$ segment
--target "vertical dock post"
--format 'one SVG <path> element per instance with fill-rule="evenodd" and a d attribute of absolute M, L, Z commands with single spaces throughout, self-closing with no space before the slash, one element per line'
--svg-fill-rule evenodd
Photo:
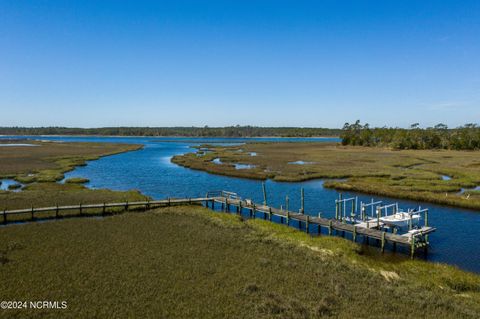
<path fill-rule="evenodd" d="M 57 202 L 56 204 L 55 217 L 58 218 L 59 216 L 59 207 Z"/>
<path fill-rule="evenodd" d="M 287 226 L 289 226 L 290 216 L 289 212 L 287 209 L 286 222 Z"/>
<path fill-rule="evenodd" d="M 415 236 L 412 236 L 411 241 L 411 259 L 413 259 L 415 254 Z"/>
<path fill-rule="evenodd" d="M 3 223 L 6 224 L 7 223 L 7 219 L 6 208 L 4 208 L 3 215 Z"/>
<path fill-rule="evenodd" d="M 353 227 L 353 231 L 352 238 L 355 243 L 356 241 L 356 237 L 357 233 L 356 228 L 358 226 L 354 225 Z"/>
<path fill-rule="evenodd" d="M 379 207 L 376 208 L 377 216 L 377 226 L 379 229 L 380 225 L 381 209 L 380 207 Z"/>
<path fill-rule="evenodd" d="M 412 230 L 412 225 L 413 227 L 412 223 L 412 219 L 413 213 L 414 212 L 410 211 L 410 217 L 408 227 L 409 225 L 409 230 Z"/>
<path fill-rule="evenodd" d="M 304 214 L 304 189 L 302 186 L 301 191 L 301 214 Z"/>
<path fill-rule="evenodd" d="M 79 206 L 79 214 L 82 215 L 82 203 L 80 203 Z"/>
<path fill-rule="evenodd" d="M 339 205 L 338 203 L 339 207 L 338 206 L 339 213 L 337 219 L 340 219 L 342 216 L 342 201 L 343 197 L 342 193 L 339 193 Z"/>
<path fill-rule="evenodd" d="M 267 205 L 267 198 L 266 187 L 265 182 L 262 182 L 263 198 L 264 199 L 263 204 L 266 205 Z"/>
<path fill-rule="evenodd" d="M 395 241 L 393 241 L 393 251 L 396 251 L 396 245 L 397 245 Z M 395 226 L 393 229 L 393 233 L 396 234 L 397 234 L 397 229 Z"/>
<path fill-rule="evenodd" d="M 239 201 L 238 207 L 237 211 L 240 216 L 242 212 L 242 202 L 240 199 Z"/>
<path fill-rule="evenodd" d="M 253 203 L 252 208 L 252 218 L 255 219 L 256 218 L 255 211 L 256 210 L 255 203 Z"/>
<path fill-rule="evenodd" d="M 225 201 L 224 212 L 227 212 L 228 210 L 228 204 L 229 206 L 228 201 L 228 197 L 225 197 Z"/>
<path fill-rule="evenodd" d="M 318 223 L 318 235 L 321 235 L 321 223 Z M 321 212 L 318 213 L 318 218 L 321 218 Z"/>
<path fill-rule="evenodd" d="M 381 252 L 384 253 L 385 241 L 385 231 L 382 231 L 381 244 Z"/>
<path fill-rule="evenodd" d="M 289 209 L 289 198 L 287 194 L 286 199 L 286 210 L 288 213 Z"/>
<path fill-rule="evenodd" d="M 32 204 L 31 209 L 31 220 L 34 220 L 34 208 Z"/>
<path fill-rule="evenodd" d="M 332 220 L 329 220 L 328 233 L 330 235 L 332 235 Z"/>
<path fill-rule="evenodd" d="M 425 227 L 428 227 L 428 209 L 426 209 L 424 215 L 425 213 L 424 217 L 425 221 Z M 427 247 L 428 243 L 428 235 L 429 234 L 425 235 L 425 239 L 426 245 L 425 247 Z"/>
<path fill-rule="evenodd" d="M 273 220 L 272 219 L 272 209 L 273 208 L 269 207 L 268 215 L 269 217 L 269 221 Z"/>
<path fill-rule="evenodd" d="M 339 204 L 338 200 L 335 200 L 335 219 L 338 219 L 339 208 Z"/>
<path fill-rule="evenodd" d="M 306 232 L 308 235 L 309 231 L 310 217 L 310 215 L 306 215 Z"/>
<path fill-rule="evenodd" d="M 356 203 L 357 199 L 355 198 L 352 202 L 351 214 L 351 218 L 355 218 L 354 217 L 356 214 Z"/>
<path fill-rule="evenodd" d="M 106 211 L 106 204 L 104 201 L 102 209 L 102 216 L 104 216 Z"/>

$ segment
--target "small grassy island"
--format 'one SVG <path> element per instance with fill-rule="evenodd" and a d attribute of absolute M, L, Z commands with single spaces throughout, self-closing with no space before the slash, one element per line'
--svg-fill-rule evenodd
<path fill-rule="evenodd" d="M 26 185 L 19 192 L 7 191 L 0 191 L 0 209 L 18 209 L 30 207 L 39 207 L 55 205 L 64 205 L 84 203 L 99 203 L 118 200 L 142 200 L 146 198 L 137 191 L 119 192 L 107 190 L 90 190 L 79 184 L 88 181 L 84 179 L 71 179 L 69 183 L 61 184 L 56 182 L 64 178 L 64 173 L 73 169 L 77 166 L 86 165 L 86 161 L 98 159 L 100 157 L 140 149 L 143 145 L 104 143 L 76 143 L 23 140 L 7 140 L 0 143 L 5 144 L 14 144 L 14 146 L 0 147 L 0 179 L 14 179 Z"/>
<path fill-rule="evenodd" d="M 469 208 L 480 208 L 480 191 L 475 189 L 480 183 L 480 151 L 434 150 L 397 150 L 385 147 L 345 146 L 338 143 L 296 143 L 280 142 L 278 143 L 249 143 L 237 146 L 217 146 L 203 145 L 198 148 L 197 152 L 173 157 L 172 162 L 187 167 L 206 171 L 212 173 L 246 178 L 263 179 L 269 178 L 278 181 L 301 181 L 313 179 L 328 179 L 324 186 L 344 190 L 350 190 L 407 199 L 420 200 Z"/>

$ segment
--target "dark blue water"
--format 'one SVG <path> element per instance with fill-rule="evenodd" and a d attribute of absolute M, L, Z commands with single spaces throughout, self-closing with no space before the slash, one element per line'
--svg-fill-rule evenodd
<path fill-rule="evenodd" d="M 144 149 L 137 151 L 110 156 L 89 162 L 87 166 L 78 168 L 66 174 L 66 178 L 77 177 L 84 177 L 90 180 L 87 186 L 93 188 L 107 188 L 117 190 L 125 190 L 136 189 L 147 195 L 157 198 L 176 197 L 191 197 L 204 196 L 208 190 L 228 190 L 236 192 L 243 197 L 251 198 L 257 201 L 263 201 L 261 181 L 214 175 L 181 167 L 170 162 L 171 156 L 193 151 L 190 146 L 205 143 L 241 143 L 252 140 L 271 141 L 286 140 L 273 138 L 243 139 L 226 139 L 218 138 L 212 139 L 125 137 L 41 137 L 40 139 L 71 141 L 83 141 L 136 143 L 145 145 Z M 388 202 L 398 202 L 402 208 L 429 207 L 429 224 L 438 228 L 436 233 L 430 236 L 431 247 L 427 256 L 428 260 L 456 265 L 463 269 L 480 273 L 480 251 L 478 247 L 480 235 L 480 212 L 425 203 L 376 196 L 374 198 Z M 289 196 L 291 210 L 300 209 L 300 187 L 305 188 L 305 211 L 311 215 L 317 215 L 320 211 L 324 217 L 332 217 L 334 213 L 334 200 L 339 196 L 337 191 L 323 188 L 323 181 L 316 180 L 298 183 L 282 183 L 271 181 L 266 182 L 269 204 L 276 206 L 285 205 L 285 195 Z M 334 141 L 338 139 L 298 139 L 289 139 L 293 142 L 306 140 L 315 142 Z M 359 200 L 370 201 L 371 195 L 349 193 L 345 196 L 359 196 Z"/>

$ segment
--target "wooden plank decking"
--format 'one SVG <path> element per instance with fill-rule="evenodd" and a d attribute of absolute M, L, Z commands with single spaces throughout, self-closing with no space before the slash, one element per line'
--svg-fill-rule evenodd
<path fill-rule="evenodd" d="M 55 212 L 55 217 L 62 217 L 59 212 L 66 211 L 74 211 L 78 209 L 80 216 L 85 209 L 100 209 L 104 215 L 108 208 L 122 208 L 126 210 L 133 207 L 138 208 L 142 207 L 146 210 L 156 207 L 175 205 L 198 204 L 205 204 L 205 206 L 214 209 L 216 203 L 221 205 L 224 211 L 230 211 L 233 206 L 239 214 L 244 210 L 249 210 L 251 218 L 255 218 L 256 213 L 263 213 L 265 218 L 271 220 L 273 216 L 277 216 L 289 226 L 291 221 L 297 221 L 308 233 L 311 225 L 318 225 L 320 234 L 320 227 L 325 227 L 330 235 L 334 231 L 351 233 L 354 242 L 359 235 L 381 241 L 381 250 L 383 251 L 386 243 L 400 244 L 410 246 L 412 258 L 417 249 L 428 246 L 428 235 L 436 230 L 434 227 L 425 227 L 402 235 L 384 231 L 378 226 L 376 221 L 371 221 L 368 225 L 365 223 L 354 224 L 343 222 L 340 220 L 311 216 L 306 214 L 284 210 L 262 204 L 257 204 L 249 200 L 243 200 L 232 193 L 222 192 L 213 197 L 208 196 L 197 198 L 170 198 L 162 200 L 142 201 L 114 203 L 82 204 L 74 205 L 19 209 L 13 210 L 5 210 L 0 213 L 4 223 L 8 223 L 8 215 L 31 214 L 32 221 L 36 213 L 51 212 Z"/>

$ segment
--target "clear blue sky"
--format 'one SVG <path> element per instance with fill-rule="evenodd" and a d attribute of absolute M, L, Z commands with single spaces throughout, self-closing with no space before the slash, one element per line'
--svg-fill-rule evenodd
<path fill-rule="evenodd" d="M 215 126 L 234 125 L 339 127 L 346 121 L 362 120 L 375 125 L 407 126 L 418 121 L 424 126 L 443 122 L 452 127 L 480 120 L 480 1 L 419 0 L 415 1 L 342 1 L 338 0 L 324 1 L 251 1 L 247 0 L 229 1 L 87 1 L 40 1 L 0 0 L 0 126 L 73 126 L 88 127 L 111 126 Z"/>

